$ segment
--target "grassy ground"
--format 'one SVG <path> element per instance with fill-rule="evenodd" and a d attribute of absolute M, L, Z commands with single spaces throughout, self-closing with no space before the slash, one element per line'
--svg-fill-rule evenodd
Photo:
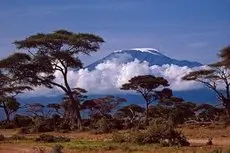
<path fill-rule="evenodd" d="M 52 132 L 48 133 L 56 136 L 65 136 L 71 138 L 71 142 L 61 143 L 64 148 L 63 152 L 70 153 L 80 152 L 99 153 L 110 153 L 133 152 L 140 152 L 169 153 L 182 153 L 186 152 L 191 153 L 213 153 L 218 150 L 222 149 L 224 151 L 221 153 L 230 153 L 230 128 L 223 129 L 216 128 L 212 128 L 198 127 L 196 128 L 179 128 L 185 134 L 191 143 L 191 146 L 187 147 L 161 147 L 158 145 L 140 145 L 126 144 L 128 143 L 123 144 L 119 144 L 111 142 L 111 134 L 95 135 L 88 132 L 84 132 L 56 133 Z M 38 136 L 36 133 L 31 135 L 25 135 L 30 140 L 20 140 L 0 141 L 0 153 L 31 153 L 52 152 L 52 148 L 57 144 L 55 143 L 39 143 L 32 141 L 33 138 Z M 9 137 L 17 132 L 16 130 L 0 130 L 0 134 L 2 134 Z M 206 146 L 206 142 L 209 137 L 212 137 L 214 144 L 211 146 Z"/>

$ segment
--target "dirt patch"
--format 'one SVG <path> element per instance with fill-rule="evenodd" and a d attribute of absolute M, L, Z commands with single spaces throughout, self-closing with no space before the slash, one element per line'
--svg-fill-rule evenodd
<path fill-rule="evenodd" d="M 41 153 L 43 151 L 47 153 L 51 153 L 51 149 L 43 147 L 37 147 L 23 146 L 19 144 L 0 144 L 0 153 Z"/>

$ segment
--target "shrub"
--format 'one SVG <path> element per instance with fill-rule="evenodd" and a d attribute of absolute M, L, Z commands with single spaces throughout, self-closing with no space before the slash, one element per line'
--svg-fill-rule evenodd
<path fill-rule="evenodd" d="M 51 120 L 45 120 L 41 118 L 37 117 L 38 118 L 35 118 L 34 124 L 31 129 L 31 132 L 34 133 L 49 132 L 54 130 L 54 126 L 56 126 L 52 124 Z"/>
<path fill-rule="evenodd" d="M 24 136 L 22 136 L 15 134 L 16 135 L 12 135 L 10 139 L 15 140 L 26 140 L 28 139 Z"/>
<path fill-rule="evenodd" d="M 32 120 L 29 116 L 25 116 L 16 114 L 14 118 L 13 122 L 15 126 L 16 127 L 20 128 L 21 127 L 26 127 L 32 125 L 33 121 Z"/>
<path fill-rule="evenodd" d="M 122 143 L 127 141 L 127 138 L 123 135 L 125 134 L 120 133 L 116 133 L 112 135 L 112 140 L 117 143 Z"/>
<path fill-rule="evenodd" d="M 159 143 L 161 142 L 168 143 L 169 146 L 177 145 L 178 146 L 188 146 L 189 144 L 185 137 L 181 132 L 177 131 L 171 127 L 171 125 L 159 123 L 155 124 L 154 124 L 147 129 L 144 135 L 145 137 L 143 141 L 143 143 Z"/>
<path fill-rule="evenodd" d="M 139 130 L 132 131 L 126 134 L 127 133 L 118 134 L 114 134 L 112 138 L 113 138 L 113 141 L 118 142 L 120 143 L 125 142 L 140 144 L 144 144 L 159 143 L 163 145 L 164 146 L 175 146 L 173 145 L 180 146 L 188 146 L 189 144 L 189 142 L 188 142 L 183 134 L 177 131 L 166 124 L 159 123 L 149 127 L 148 129 L 144 130 L 143 131 Z"/>
<path fill-rule="evenodd" d="M 217 149 L 212 152 L 214 153 L 223 153 L 223 150 L 221 149 Z"/>
<path fill-rule="evenodd" d="M 1 128 L 6 129 L 14 129 L 15 128 L 13 124 L 11 123 L 6 122 L 2 124 Z"/>
<path fill-rule="evenodd" d="M 62 153 L 62 149 L 65 148 L 61 145 L 57 144 L 53 147 L 53 152 L 56 153 Z"/>
<path fill-rule="evenodd" d="M 22 127 L 18 129 L 17 133 L 20 134 L 27 134 L 31 133 L 30 128 L 28 127 Z"/>
<path fill-rule="evenodd" d="M 113 128 L 112 127 L 111 122 L 105 117 L 103 117 L 97 121 L 95 125 L 95 129 L 94 133 L 96 134 L 100 134 L 107 133 L 111 132 Z"/>
<path fill-rule="evenodd" d="M 54 142 L 68 142 L 71 140 L 69 138 L 60 136 L 58 137 L 56 137 L 51 135 L 43 134 L 38 137 L 40 138 L 37 138 L 36 137 L 35 142 L 45 142 L 49 143 Z"/>
<path fill-rule="evenodd" d="M 5 139 L 4 135 L 0 135 L 0 141 L 4 141 Z"/>

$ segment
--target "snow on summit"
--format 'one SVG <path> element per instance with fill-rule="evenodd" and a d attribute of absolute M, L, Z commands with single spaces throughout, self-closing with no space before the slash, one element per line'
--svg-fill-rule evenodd
<path fill-rule="evenodd" d="M 157 49 L 151 48 L 133 48 L 129 50 L 134 50 L 144 52 L 150 52 L 151 54 L 152 51 L 159 52 Z"/>
<path fill-rule="evenodd" d="M 156 49 L 152 48 L 130 48 L 132 49 L 128 49 L 115 51 L 113 52 L 115 53 L 127 51 L 138 51 L 142 52 L 151 53 L 152 54 L 157 52 L 158 53 L 160 52 Z"/>

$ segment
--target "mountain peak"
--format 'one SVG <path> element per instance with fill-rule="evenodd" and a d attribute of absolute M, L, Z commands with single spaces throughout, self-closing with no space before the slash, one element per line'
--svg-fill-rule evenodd
<path fill-rule="evenodd" d="M 144 52 L 149 52 L 153 51 L 156 52 L 160 52 L 156 49 L 152 48 L 133 48 L 129 50 L 134 50 Z"/>
<path fill-rule="evenodd" d="M 156 49 L 152 48 L 130 48 L 132 49 L 118 50 L 113 52 L 116 53 L 127 51 L 136 51 L 149 53 L 153 54 L 157 53 L 161 53 Z"/>
<path fill-rule="evenodd" d="M 197 62 L 183 60 L 179 60 L 168 57 L 161 53 L 156 49 L 152 48 L 134 48 L 130 49 L 118 50 L 113 52 L 107 56 L 87 66 L 88 69 L 91 70 L 95 69 L 98 64 L 101 64 L 106 62 L 107 61 L 116 62 L 122 64 L 128 63 L 136 60 L 136 59 L 141 62 L 145 62 L 144 61 L 148 62 L 149 66 L 157 65 L 161 66 L 167 64 L 171 64 L 183 67 L 183 66 L 192 67 L 200 66 L 203 65 Z"/>

